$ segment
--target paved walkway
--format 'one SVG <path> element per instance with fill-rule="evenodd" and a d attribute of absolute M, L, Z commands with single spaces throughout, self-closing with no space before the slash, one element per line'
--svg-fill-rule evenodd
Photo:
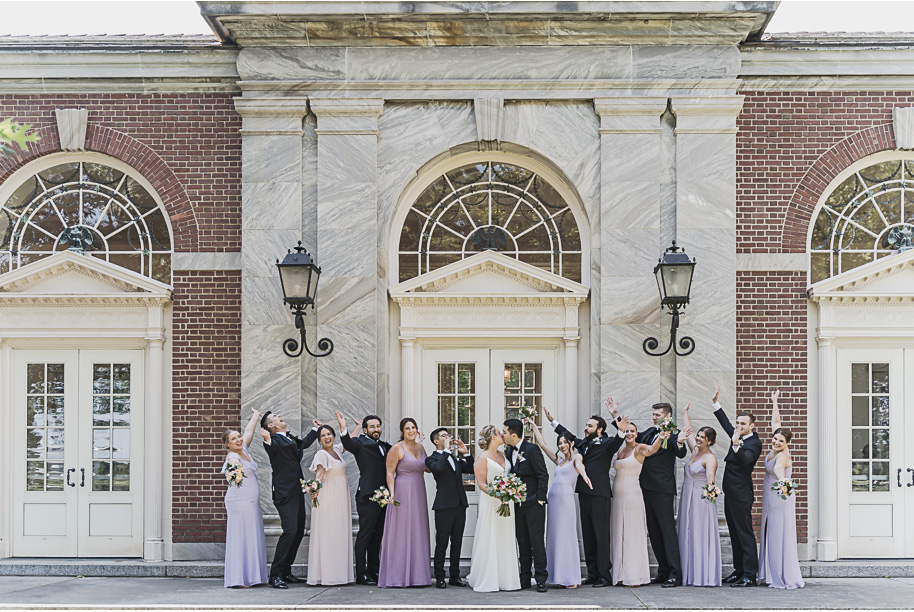
<path fill-rule="evenodd" d="M 663 589 L 655 585 L 637 588 L 613 587 L 598 589 L 584 587 L 574 590 L 552 589 L 544 595 L 529 591 L 482 595 L 465 588 L 380 589 L 366 586 L 324 587 L 293 586 L 287 590 L 259 587 L 251 589 L 224 589 L 220 578 L 137 578 L 0 576 L 0 609 L 101 607 L 108 608 L 223 608 L 294 607 L 310 609 L 337 608 L 513 608 L 553 607 L 565 610 L 573 608 L 656 609 L 706 608 L 801 609 L 805 608 L 868 609 L 910 609 L 914 600 L 914 578 L 809 578 L 806 589 L 785 591 L 768 588 L 733 589 L 728 587 Z"/>

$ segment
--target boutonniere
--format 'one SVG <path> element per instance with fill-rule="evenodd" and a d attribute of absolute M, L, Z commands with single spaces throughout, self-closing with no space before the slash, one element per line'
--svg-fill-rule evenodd
<path fill-rule="evenodd" d="M 598 445 L 602 444 L 602 442 L 601 438 L 597 437 L 598 438 L 595 438 L 593 443 L 596 445 Z"/>
<path fill-rule="evenodd" d="M 519 463 L 526 460 L 526 459 L 523 452 L 519 451 L 515 453 L 516 461 Z"/>

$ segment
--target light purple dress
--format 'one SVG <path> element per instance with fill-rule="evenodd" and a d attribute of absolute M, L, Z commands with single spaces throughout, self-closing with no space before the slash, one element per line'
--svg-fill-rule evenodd
<path fill-rule="evenodd" d="M 798 560 L 796 528 L 796 493 L 783 500 L 770 488 L 778 479 L 774 471 L 776 460 L 776 454 L 771 460 L 765 459 L 765 477 L 764 481 L 759 560 L 759 583 L 767 582 L 770 587 L 792 589 L 805 587 Z M 787 467 L 785 477 L 790 478 L 791 468 Z"/>
<path fill-rule="evenodd" d="M 246 476 L 240 488 L 230 484 L 224 500 L 227 513 L 224 582 L 226 588 L 235 586 L 264 584 L 268 582 L 267 563 L 262 513 L 260 505 L 260 495 L 256 463 L 242 458 L 238 453 L 230 452 L 222 471 L 224 472 L 229 460 L 239 460 Z M 243 451 L 251 458 L 249 449 L 244 445 Z"/>
<path fill-rule="evenodd" d="M 427 586 L 431 584 L 431 553 L 427 498 L 424 479 L 426 454 L 424 450 L 418 460 L 403 446 L 404 455 L 397 465 L 394 492 L 394 499 L 400 502 L 400 506 L 387 508 L 380 556 L 379 587 L 396 587 Z"/>
<path fill-rule="evenodd" d="M 688 461 L 685 467 L 677 525 L 683 584 L 689 586 L 721 586 L 721 555 L 716 504 L 701 498 L 702 490 L 707 481 L 706 470 L 700 461 Z"/>
<path fill-rule="evenodd" d="M 575 487 L 578 475 L 571 460 L 564 462 L 564 457 L 560 457 L 560 461 L 555 470 L 553 483 L 548 493 L 546 543 L 548 583 L 564 586 L 581 585 L 581 560 L 577 535 L 577 521 Z"/>

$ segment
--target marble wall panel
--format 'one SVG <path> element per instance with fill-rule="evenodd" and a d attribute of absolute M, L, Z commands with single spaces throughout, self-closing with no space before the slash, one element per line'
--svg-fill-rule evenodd
<path fill-rule="evenodd" d="M 321 325 L 320 333 L 332 339 L 335 347 L 333 353 L 326 357 L 321 358 L 318 364 L 319 373 L 330 371 L 343 372 L 371 372 L 375 370 L 376 336 L 376 325 Z"/>
<path fill-rule="evenodd" d="M 242 325 L 263 325 L 270 324 L 277 325 L 288 324 L 290 320 L 288 309 L 283 303 L 282 299 L 283 293 L 278 275 L 270 278 L 250 277 L 243 277 L 242 288 Z"/>
<path fill-rule="evenodd" d="M 658 184 L 654 181 L 648 180 L 636 181 L 603 181 L 603 198 L 604 206 L 601 212 L 601 223 L 603 227 L 618 228 L 651 228 L 657 232 L 660 228 L 660 217 L 659 212 L 660 192 Z"/>
<path fill-rule="evenodd" d="M 601 398 L 611 397 L 619 404 L 621 414 L 626 414 L 642 423 L 646 423 L 650 413 L 650 406 L 660 401 L 660 371 L 648 372 L 604 372 L 601 381 Z M 600 414 L 606 418 L 606 411 L 601 399 L 600 406 Z"/>
<path fill-rule="evenodd" d="M 301 213 L 300 206 L 302 195 L 301 183 L 297 181 L 290 182 L 248 183 L 242 183 L 242 226 L 246 229 L 298 229 L 301 224 Z"/>
<path fill-rule="evenodd" d="M 285 355 L 282 350 L 282 343 L 288 338 L 298 338 L 298 330 L 291 324 L 282 325 L 246 325 L 242 327 L 242 372 L 272 372 L 284 374 L 293 374 L 299 371 L 301 367 L 300 361 Z"/>
<path fill-rule="evenodd" d="M 685 336 L 691 336 L 695 341 L 695 351 L 687 357 L 679 359 L 677 363 L 677 373 L 681 376 L 688 372 L 717 371 L 726 371 L 725 365 L 735 368 L 736 360 L 736 331 L 734 326 L 715 324 L 701 324 L 683 323 L 678 330 L 678 340 Z"/>
<path fill-rule="evenodd" d="M 364 325 L 376 323 L 376 291 L 377 280 L 369 277 L 334 277 L 321 281 L 319 296 L 321 307 L 318 313 L 318 322 L 322 325 Z"/>
<path fill-rule="evenodd" d="M 735 276 L 721 276 L 713 277 L 699 276 L 693 279 L 693 283 L 690 302 L 681 319 L 684 324 L 714 324 L 730 326 L 735 325 L 736 311 L 736 285 Z"/>
<path fill-rule="evenodd" d="M 736 212 L 735 204 L 736 198 L 736 191 L 735 180 L 697 180 L 683 179 L 678 183 L 677 226 L 680 230 L 691 228 L 722 228 L 731 229 L 735 228 Z"/>
<path fill-rule="evenodd" d="M 642 344 L 647 337 L 658 337 L 659 325 L 603 325 L 600 327 L 602 352 L 601 361 L 605 371 L 620 372 L 646 371 L 653 372 L 659 371 L 659 359 L 648 355 L 642 350 Z M 659 340 L 665 341 L 666 337 Z"/>
<path fill-rule="evenodd" d="M 601 321 L 605 324 L 642 324 L 659 325 L 660 321 L 659 301 L 656 282 L 653 276 L 647 277 L 620 277 L 610 276 L 608 272 L 601 277 Z"/>
<path fill-rule="evenodd" d="M 611 250 L 614 254 L 610 268 L 606 270 L 604 274 L 616 277 L 625 277 L 654 278 L 651 271 L 657 262 L 659 251 L 655 249 L 659 241 L 657 229 L 640 229 L 630 228 L 620 229 L 604 228 L 601 233 L 604 249 Z"/>
<path fill-rule="evenodd" d="M 320 195 L 320 201 L 317 214 L 320 231 L 330 230 L 363 229 L 374 231 L 377 225 L 377 197 L 376 190 L 377 186 L 375 181 L 354 181 L 347 183 L 340 183 L 332 190 L 325 190 Z"/>
<path fill-rule="evenodd" d="M 318 145 L 318 174 L 321 181 L 318 186 L 322 204 L 324 195 L 321 191 L 321 184 L 325 181 L 335 186 L 353 182 L 375 182 L 377 170 L 376 136 L 372 134 L 319 134 Z"/>
<path fill-rule="evenodd" d="M 242 140 L 242 169 L 243 183 L 271 183 L 296 182 L 300 180 L 301 172 L 301 135 L 275 135 L 246 134 Z"/>
<path fill-rule="evenodd" d="M 686 227 L 678 229 L 677 236 L 677 244 L 685 249 L 688 255 L 696 259 L 696 274 L 702 277 L 725 276 L 734 276 L 736 272 L 736 238 L 734 228 L 719 228 L 707 227 L 698 229 Z"/>
<path fill-rule="evenodd" d="M 377 270 L 376 251 L 377 232 L 373 230 L 322 230 L 319 235 L 321 255 L 321 265 L 323 272 L 328 278 L 335 277 L 374 277 Z"/>
<path fill-rule="evenodd" d="M 296 228 L 292 229 L 242 229 L 242 268 L 244 277 L 256 277 L 267 278 L 278 276 L 278 270 L 276 266 L 277 258 L 281 261 L 290 249 L 294 248 L 302 238 L 300 229 Z M 275 297 L 281 300 L 282 292 Z M 296 218 L 296 226 L 298 222 Z"/>
<path fill-rule="evenodd" d="M 252 80 L 273 79 L 311 81 L 322 80 L 344 80 L 346 76 L 346 48 L 281 47 L 270 47 L 268 48 L 245 48 L 240 51 L 237 61 L 238 74 L 242 80 Z"/>
<path fill-rule="evenodd" d="M 741 63 L 740 50 L 734 45 L 718 46 L 709 45 L 695 46 L 684 45 L 668 46 L 655 46 L 635 46 L 631 48 L 632 76 L 638 79 L 669 78 L 674 75 L 678 78 L 699 77 L 704 78 L 713 77 L 720 78 L 729 77 L 734 78 L 738 75 Z"/>
<path fill-rule="evenodd" d="M 253 408 L 261 412 L 268 410 L 280 413 L 293 431 L 300 431 L 301 424 L 300 403 L 300 381 L 298 372 L 285 372 L 266 371 L 262 372 L 242 372 L 242 388 L 246 390 L 242 398 L 242 414 L 249 414 Z"/>
<path fill-rule="evenodd" d="M 326 411 L 334 412 L 339 409 L 347 418 L 360 417 L 376 412 L 376 394 L 377 374 L 372 371 L 349 372 L 335 371 L 322 363 L 318 363 L 317 374 L 317 396 L 319 400 L 318 413 L 322 414 Z"/>

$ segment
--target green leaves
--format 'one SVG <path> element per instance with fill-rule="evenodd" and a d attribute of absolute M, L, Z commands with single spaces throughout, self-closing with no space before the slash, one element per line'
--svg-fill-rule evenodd
<path fill-rule="evenodd" d="M 19 124 L 9 119 L 0 121 L 0 150 L 5 155 L 10 156 L 15 154 L 14 150 L 8 145 L 17 144 L 22 151 L 27 150 L 27 143 L 32 142 L 37 142 L 39 139 L 37 135 L 27 133 L 31 129 L 31 125 L 27 125 Z"/>

